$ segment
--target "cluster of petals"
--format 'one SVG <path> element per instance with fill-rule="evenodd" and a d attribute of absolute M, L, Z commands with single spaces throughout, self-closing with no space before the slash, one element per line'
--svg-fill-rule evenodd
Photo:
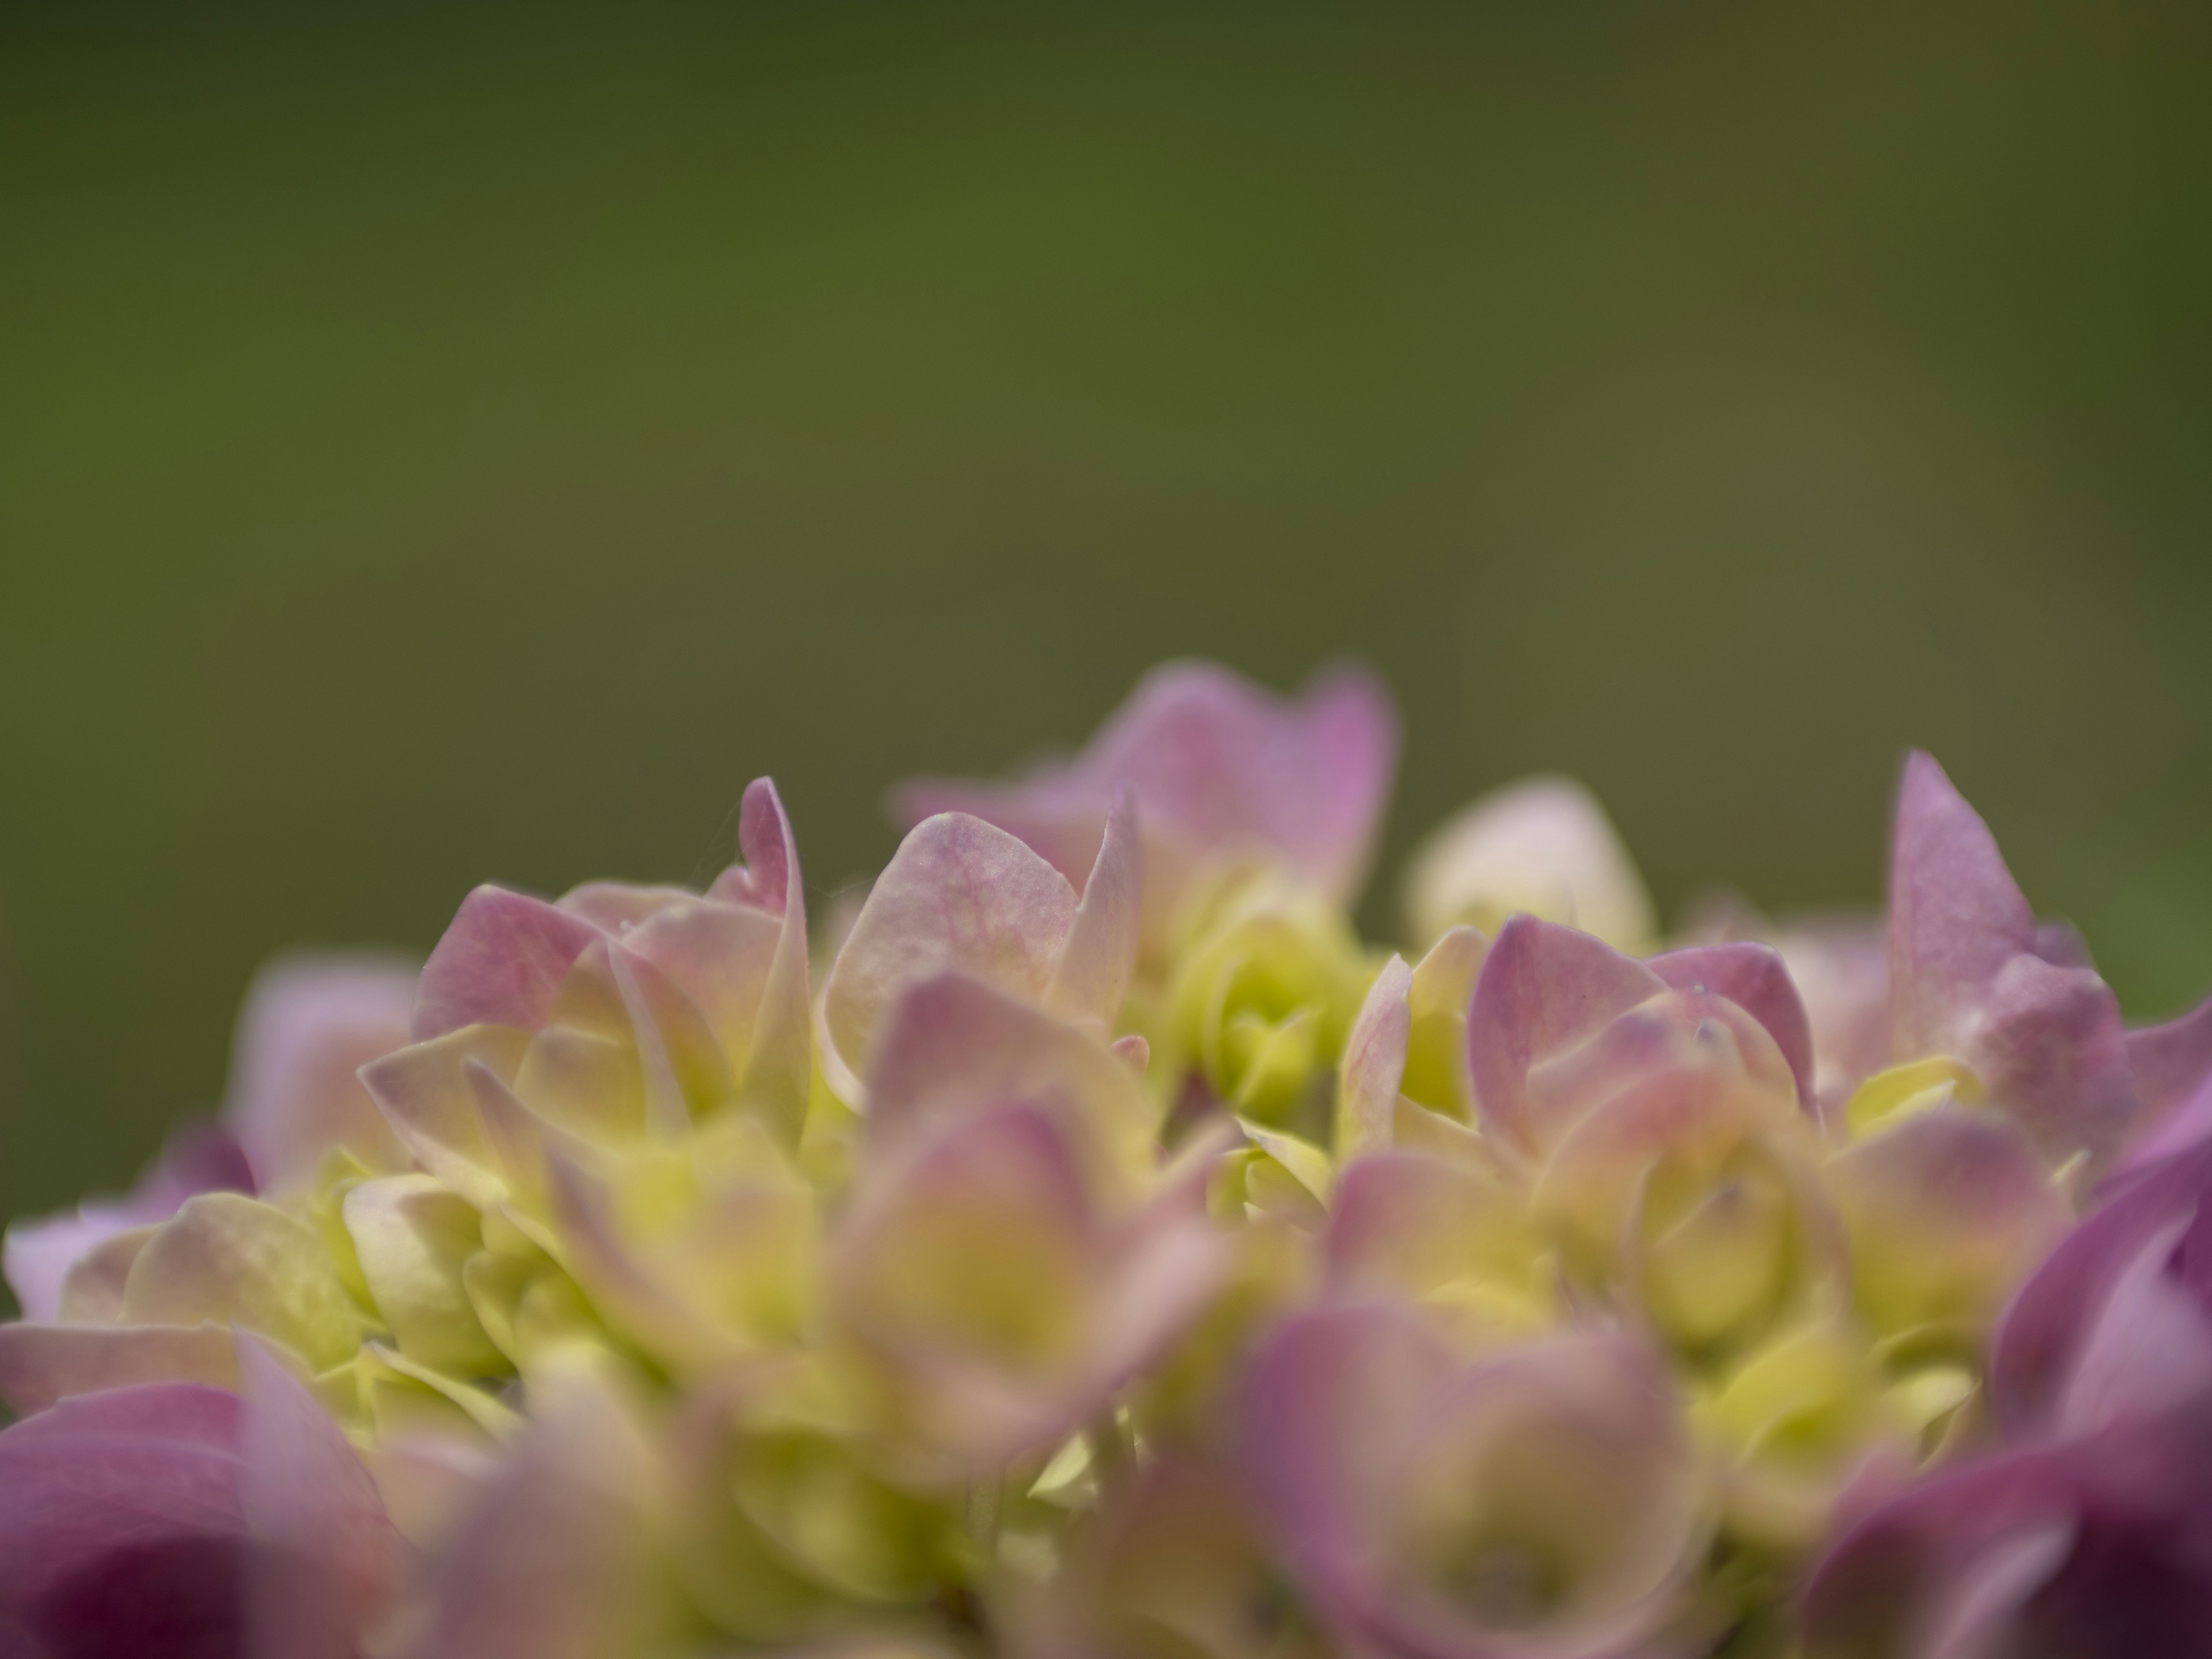
<path fill-rule="evenodd" d="M 250 991 L 221 1117 L 180 1131 L 132 1193 L 9 1229 L 4 1266 L 22 1317 L 1 1328 L 0 1659 L 718 1659 L 721 1656 L 1070 1659 L 1991 1659 L 2212 1652 L 2212 1010 L 2133 1030 L 2071 929 L 2037 920 L 1982 821 L 1927 756 L 1907 760 L 1898 799 L 1887 915 L 1770 921 L 1737 902 L 1705 907 L 1670 939 L 1611 823 L 1579 785 L 1537 778 L 1491 793 L 1434 833 L 1407 865 L 1403 955 L 1364 942 L 1352 924 L 1395 772 L 1395 714 L 1370 676 L 1339 667 L 1284 699 L 1208 664 L 1154 672 L 1081 753 L 1009 781 L 923 781 L 894 793 L 905 839 L 863 896 L 810 930 L 797 832 L 767 779 L 744 792 L 738 863 L 703 890 L 592 881 L 556 899 L 479 887 L 423 962 L 364 956 L 280 959 Z"/>

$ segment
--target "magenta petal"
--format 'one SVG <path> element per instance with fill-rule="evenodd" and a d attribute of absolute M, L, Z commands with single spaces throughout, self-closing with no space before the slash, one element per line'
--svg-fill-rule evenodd
<path fill-rule="evenodd" d="M 1800 1606 L 1808 1659 L 1955 1659 L 1987 1654 L 2065 1654 L 2072 1659 L 2190 1659 L 2212 1650 L 2212 1574 L 2206 1571 L 2203 1541 L 2212 1520 L 2212 1425 L 2201 1410 L 2081 1439 L 2004 1454 L 1917 1483 L 1850 1528 L 1812 1576 Z"/>
<path fill-rule="evenodd" d="M 489 1024 L 535 1030 L 542 1023 L 570 968 L 589 944 L 606 935 L 589 921 L 541 899 L 487 884 L 470 892 L 423 967 L 413 1012 L 413 1036 L 419 1041 L 429 1040 L 474 1024 Z"/>
<path fill-rule="evenodd" d="M 1992 1346 L 1990 1384 L 1998 1419 L 2008 1432 L 2019 1437 L 2047 1427 L 2056 1420 L 2087 1340 L 2101 1310 L 2141 1253 L 2176 1225 L 2189 1224 L 2212 1193 L 2212 1143 L 2122 1177 L 2103 1205 L 2073 1229 L 2020 1288 L 1997 1328 Z"/>
<path fill-rule="evenodd" d="M 1785 1058 L 1796 1081 L 1799 1101 L 1809 1112 L 1814 1106 L 1813 1033 L 1808 1012 L 1781 955 L 1769 945 L 1745 942 L 1691 947 L 1651 957 L 1645 965 L 1672 988 L 1712 993 L 1741 1006 L 1770 1033 Z"/>
<path fill-rule="evenodd" d="M 2190 1012 L 2165 1024 L 2130 1032 L 2126 1039 L 2128 1057 L 2140 1103 L 2139 1144 L 2130 1154 L 2130 1162 L 2144 1161 L 2182 1148 L 2212 1133 L 2212 999 Z"/>
<path fill-rule="evenodd" d="M 2018 955 L 2033 954 L 2036 923 L 1986 824 L 1957 791 L 1933 757 L 1916 750 L 1906 760 L 1897 808 L 1890 874 L 1891 984 L 1894 1045 L 1899 1058 L 1959 1051 L 1961 1035 L 2000 972 Z"/>
<path fill-rule="evenodd" d="M 1592 936 L 1526 915 L 1509 920 L 1492 945 L 1479 976 L 1467 1026 L 1469 1061 L 1480 1118 L 1486 1131 L 1523 1149 L 1530 1147 L 1532 1133 L 1525 1098 L 1528 1073 L 1533 1064 L 1585 1042 L 1620 1014 L 1668 988 L 1666 981 L 1644 964 L 1615 951 Z"/>
<path fill-rule="evenodd" d="M 63 1403 L 0 1433 L 0 1624 L 10 1619 L 30 1632 L 58 1659 L 131 1659 L 143 1654 L 225 1659 L 241 1651 L 246 1522 L 241 1501 L 240 1404 L 228 1392 L 192 1384 L 163 1383 L 90 1395 Z"/>

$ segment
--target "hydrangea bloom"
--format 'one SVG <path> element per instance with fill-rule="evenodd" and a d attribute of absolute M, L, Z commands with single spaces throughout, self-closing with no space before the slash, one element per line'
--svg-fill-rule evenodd
<path fill-rule="evenodd" d="M 1983 823 L 1924 755 L 1905 768 L 1886 920 L 1708 912 L 1669 941 L 1613 826 L 1578 786 L 1542 779 L 1498 791 L 1443 828 L 1410 864 L 1407 955 L 1364 944 L 1349 922 L 1395 763 L 1389 702 L 1354 670 L 1281 701 L 1214 666 L 1179 665 L 1151 676 L 1084 753 L 1010 783 L 915 783 L 896 797 L 907 838 L 836 939 L 810 938 L 797 835 L 771 783 L 745 792 L 739 864 L 702 890 L 593 881 L 552 901 L 487 886 L 470 894 L 428 960 L 289 959 L 253 988 L 222 1120 L 181 1133 L 131 1194 L 9 1230 L 4 1263 L 24 1317 L 1 1328 L 0 1651 L 4 1659 L 702 1659 L 732 1654 L 1090 1659 L 1638 1659 L 1719 1654 L 1848 1659 L 2189 1655 L 2212 1646 L 2212 1011 L 2133 1032 L 2071 931 L 2038 921 Z"/>

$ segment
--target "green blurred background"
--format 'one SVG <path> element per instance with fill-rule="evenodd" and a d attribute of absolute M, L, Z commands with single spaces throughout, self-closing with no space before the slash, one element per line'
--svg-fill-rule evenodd
<path fill-rule="evenodd" d="M 1153 659 L 1210 653 L 1282 686 L 1340 652 L 1371 658 L 1397 685 L 1410 733 L 1385 860 L 1475 791 L 1537 767 L 1578 772 L 1607 799 L 1668 909 L 1723 878 L 1768 905 L 1875 898 L 1893 768 L 1904 744 L 1931 745 L 1991 818 L 2039 908 L 2080 921 L 2134 1014 L 2165 1015 L 2212 986 L 2212 7 L 2113 3 L 1006 8 L 744 7 L 588 20 L 543 9 L 174 15 L 17 3 L 0 40 L 0 1212 L 125 1181 L 172 1116 L 218 1098 L 234 1000 L 259 959 L 293 942 L 429 943 L 470 884 L 702 875 L 727 857 L 743 782 L 771 770 L 787 788 L 817 891 L 884 857 L 884 786 L 915 769 L 985 770 L 1083 734 Z"/>

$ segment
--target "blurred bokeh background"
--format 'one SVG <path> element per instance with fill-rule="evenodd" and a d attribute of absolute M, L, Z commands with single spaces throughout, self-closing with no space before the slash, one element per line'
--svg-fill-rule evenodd
<path fill-rule="evenodd" d="M 992 7 L 745 6 L 583 21 L 536 8 L 198 9 L 13 4 L 0 30 L 0 1212 L 124 1182 L 173 1116 L 218 1098 L 235 1000 L 259 960 L 293 943 L 429 944 L 469 884 L 702 876 L 730 856 L 741 786 L 763 770 L 784 784 L 817 892 L 888 854 L 881 790 L 912 770 L 986 770 L 1083 735 L 1153 659 L 1202 652 L 1285 687 L 1337 653 L 1380 664 L 1402 697 L 1410 738 L 1370 925 L 1394 923 L 1389 871 L 1419 830 L 1485 787 L 1539 767 L 1579 773 L 1607 799 L 1669 912 L 1720 879 L 1770 907 L 1876 898 L 1893 770 L 1905 744 L 1932 746 L 1991 819 L 2039 908 L 2079 921 L 2136 1016 L 2168 1014 L 2212 983 L 2212 8 L 2100 0 L 1875 3 Z"/>

